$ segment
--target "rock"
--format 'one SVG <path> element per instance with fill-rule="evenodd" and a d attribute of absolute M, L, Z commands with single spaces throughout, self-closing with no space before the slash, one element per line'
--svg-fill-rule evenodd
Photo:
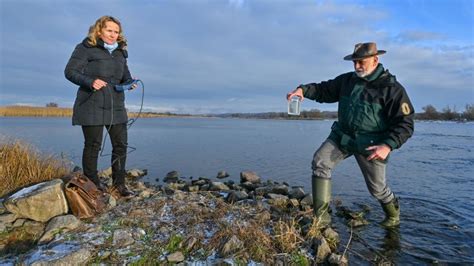
<path fill-rule="evenodd" d="M 115 230 L 113 234 L 113 246 L 116 247 L 126 247 L 134 243 L 134 240 L 132 234 L 126 230 L 122 229 L 117 229 L 119 230 Z"/>
<path fill-rule="evenodd" d="M 175 252 L 167 256 L 166 258 L 168 262 L 172 262 L 177 263 L 175 262 L 180 262 L 184 261 L 185 258 L 183 254 L 181 253 L 183 252 L 178 251 L 176 252 Z"/>
<path fill-rule="evenodd" d="M 228 203 L 232 203 L 240 201 L 248 198 L 248 194 L 244 191 L 231 191 L 228 195 L 226 199 L 226 200 Z"/>
<path fill-rule="evenodd" d="M 65 265 L 86 265 L 91 258 L 93 254 L 88 250 L 92 250 L 92 248 L 85 246 L 81 246 L 73 244 L 67 243 L 63 243 L 55 246 L 54 247 L 44 248 L 43 247 L 29 254 L 26 259 L 22 264 L 34 266 Z"/>
<path fill-rule="evenodd" d="M 5 213 L 0 215 L 0 224 L 10 224 L 14 222 L 17 218 L 17 215 L 13 213 Z"/>
<path fill-rule="evenodd" d="M 25 219 L 17 219 L 13 224 L 12 226 L 13 228 L 22 227 L 27 220 Z"/>
<path fill-rule="evenodd" d="M 75 229 L 81 225 L 81 221 L 78 219 L 73 215 L 65 215 L 63 216 L 58 216 L 53 218 L 49 221 L 44 233 L 42 237 L 40 238 L 39 243 L 41 244 L 49 242 L 53 239 L 54 239 L 55 234 L 67 232 Z"/>
<path fill-rule="evenodd" d="M 108 179 L 106 178 L 111 178 L 112 176 L 112 168 L 110 167 L 106 169 L 99 172 L 98 175 L 101 178 Z"/>
<path fill-rule="evenodd" d="M 4 203 L 8 211 L 15 214 L 20 218 L 26 218 L 37 221 L 45 222 L 53 217 L 68 213 L 68 205 L 62 188 L 63 182 L 61 179 L 56 179 L 51 181 L 41 183 L 28 187 L 24 188 L 7 198 Z"/>
<path fill-rule="evenodd" d="M 149 198 L 151 196 L 151 192 L 148 190 L 144 190 L 139 193 L 139 197 L 142 199 Z"/>
<path fill-rule="evenodd" d="M 216 177 L 216 178 L 221 179 L 231 176 L 225 171 L 219 171 Z"/>
<path fill-rule="evenodd" d="M 144 183 L 140 181 L 141 182 L 134 182 L 134 190 L 143 191 L 141 190 L 146 190 L 147 188 L 147 187 Z"/>
<path fill-rule="evenodd" d="M 292 188 L 288 193 L 289 197 L 292 198 L 300 200 L 304 198 L 305 197 L 305 193 L 303 189 L 304 188 L 298 187 L 294 187 L 296 188 Z"/>
<path fill-rule="evenodd" d="M 210 186 L 209 190 L 214 191 L 225 191 L 229 190 L 229 187 L 223 183 L 221 182 L 212 182 Z"/>
<path fill-rule="evenodd" d="M 249 182 L 253 184 L 258 183 L 260 183 L 261 179 L 255 172 L 251 171 L 244 171 L 240 173 L 241 180 L 240 182 L 242 183 Z"/>
<path fill-rule="evenodd" d="M 316 263 L 324 263 L 325 261 L 331 253 L 330 247 L 329 246 L 325 238 L 323 237 L 322 237 L 318 239 L 313 239 L 313 246 L 314 250 L 315 258 Z"/>
<path fill-rule="evenodd" d="M 4 232 L 0 238 L 0 245 L 2 254 L 7 253 L 8 255 L 9 251 L 7 250 L 13 251 L 18 254 L 23 253 L 29 251 L 31 246 L 35 245 L 37 241 L 43 233 L 45 226 L 43 223 L 30 220 L 26 220 L 21 227 L 13 228 L 9 228 L 9 230 Z M 0 259 L 0 265 L 2 264 L 1 261 L 3 259 Z"/>
<path fill-rule="evenodd" d="M 179 177 L 179 173 L 176 171 L 170 171 L 172 172 L 168 172 L 163 181 L 167 183 L 177 182 L 175 181 L 177 181 Z"/>
<path fill-rule="evenodd" d="M 234 253 L 243 247 L 243 242 L 240 240 L 234 235 L 223 245 L 222 245 L 218 252 L 220 257 L 224 257 L 224 258 Z"/>
<path fill-rule="evenodd" d="M 254 184 L 250 182 L 247 181 L 240 184 L 244 189 L 245 189 L 249 191 L 253 191 L 260 186 L 258 184 Z"/>
<path fill-rule="evenodd" d="M 147 171 L 146 169 L 142 170 L 138 169 L 132 169 L 127 171 L 127 177 L 133 179 L 135 179 L 147 175 Z"/>
<path fill-rule="evenodd" d="M 195 185 L 197 186 L 189 186 L 187 187 L 187 191 L 192 192 L 198 192 L 200 188 L 198 187 L 200 186 Z"/>
<path fill-rule="evenodd" d="M 114 208 L 117 204 L 117 200 L 113 196 L 109 194 L 108 197 L 108 201 L 107 201 L 109 206 L 112 208 Z"/>
<path fill-rule="evenodd" d="M 187 185 L 184 183 L 170 183 L 165 186 L 173 190 L 181 190 Z"/>
<path fill-rule="evenodd" d="M 337 244 L 339 241 L 339 234 L 330 227 L 328 227 L 323 231 L 323 235 L 327 240 L 336 242 Z"/>
<path fill-rule="evenodd" d="M 313 202 L 313 199 L 312 194 L 309 194 L 305 196 L 300 202 L 301 205 L 304 206 L 312 206 Z"/>
<path fill-rule="evenodd" d="M 284 195 L 271 193 L 268 193 L 267 196 L 268 199 L 279 200 L 284 200 L 284 201 L 288 200 L 288 197 Z"/>
<path fill-rule="evenodd" d="M 259 196 L 264 196 L 272 191 L 272 188 L 269 186 L 261 186 L 263 187 L 259 187 L 255 188 L 255 194 Z"/>
<path fill-rule="evenodd" d="M 6 208 L 5 208 L 3 203 L 3 199 L 0 199 L 0 215 L 5 213 L 7 212 Z"/>
<path fill-rule="evenodd" d="M 184 250 L 188 252 L 192 250 L 195 245 L 198 241 L 198 239 L 192 236 L 188 237 L 183 243 Z"/>
<path fill-rule="evenodd" d="M 348 260 L 346 256 L 339 255 L 335 253 L 333 253 L 329 256 L 328 261 L 331 265 L 338 265 L 343 266 L 348 265 Z"/>
<path fill-rule="evenodd" d="M 288 195 L 288 191 L 289 192 L 288 186 L 284 185 L 273 185 L 271 188 L 271 193 L 284 195 Z"/>
<path fill-rule="evenodd" d="M 362 218 L 357 218 L 359 219 L 351 219 L 348 221 L 348 225 L 354 227 L 358 227 L 366 225 L 370 224 L 369 223 L 368 221 Z"/>
<path fill-rule="evenodd" d="M 73 172 L 82 172 L 83 169 L 79 166 L 75 165 L 72 171 Z"/>
<path fill-rule="evenodd" d="M 292 200 L 291 198 L 288 202 L 288 207 L 291 208 L 295 208 L 299 207 L 299 202 L 298 200 L 293 198 Z"/>

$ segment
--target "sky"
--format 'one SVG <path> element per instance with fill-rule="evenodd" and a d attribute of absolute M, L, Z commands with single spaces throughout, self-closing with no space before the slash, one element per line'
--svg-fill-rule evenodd
<path fill-rule="evenodd" d="M 24 105 L 43 106 L 53 101 L 61 107 L 72 107 L 78 87 L 64 78 L 64 69 L 75 46 L 86 37 L 88 29 L 100 16 L 110 15 L 120 19 L 128 44 L 128 64 L 133 76 L 142 80 L 145 86 L 144 111 L 198 114 L 220 113 L 287 112 L 286 93 L 302 84 L 325 81 L 347 72 L 353 71 L 353 63 L 342 59 L 353 51 L 355 44 L 361 42 L 376 42 L 379 49 L 388 51 L 378 59 L 406 89 L 417 112 L 422 112 L 422 108 L 430 104 L 440 110 L 449 107 L 462 112 L 467 104 L 474 104 L 474 0 L 379 0 L 331 1 L 291 0 L 122 0 L 118 1 L 106 0 L 0 0 L 0 105 Z M 142 90 L 127 92 L 126 106 L 131 110 L 139 110 Z M 337 104 L 323 104 L 306 100 L 302 104 L 302 109 L 337 110 Z"/>

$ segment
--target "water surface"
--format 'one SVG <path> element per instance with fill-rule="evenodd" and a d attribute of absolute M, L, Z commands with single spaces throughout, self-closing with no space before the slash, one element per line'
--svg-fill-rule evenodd
<path fill-rule="evenodd" d="M 354 209 L 361 209 L 362 205 L 372 209 L 367 215 L 370 224 L 354 231 L 361 238 L 353 238 L 349 252 L 351 262 L 357 264 L 369 264 L 368 260 L 378 257 L 383 257 L 398 264 L 428 264 L 442 262 L 474 264 L 474 182 L 472 178 L 474 166 L 474 123 L 436 122 L 417 122 L 414 136 L 400 149 L 392 152 L 387 172 L 388 183 L 400 199 L 402 224 L 398 230 L 387 231 L 378 226 L 377 222 L 383 219 L 383 213 L 378 203 L 369 194 L 354 158 L 343 161 L 333 172 L 333 198 Z M 168 171 L 177 170 L 181 176 L 194 177 L 204 176 L 214 178 L 219 170 L 226 170 L 234 181 L 239 181 L 239 172 L 246 170 L 256 171 L 262 178 L 306 187 L 305 191 L 310 191 L 311 161 L 314 152 L 329 134 L 332 121 L 298 121 L 202 118 L 139 119 L 129 131 L 129 145 L 137 149 L 128 156 L 127 168 L 145 168 L 149 171 L 145 181 L 154 182 L 158 177 L 161 181 Z M 65 155 L 79 165 L 82 151 L 83 139 L 81 127 L 72 127 L 69 118 L 0 118 L 0 135 L 11 136 L 26 140 L 45 152 Z M 341 249 L 349 239 L 349 229 L 340 218 L 333 216 L 336 229 L 342 236 Z M 110 157 L 105 156 L 100 159 L 100 167 L 105 169 L 110 163 Z M 107 139 L 104 154 L 110 153 L 110 143 Z"/>

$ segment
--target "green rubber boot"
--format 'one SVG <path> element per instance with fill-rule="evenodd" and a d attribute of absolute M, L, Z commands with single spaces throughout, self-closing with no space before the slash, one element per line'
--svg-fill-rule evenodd
<path fill-rule="evenodd" d="M 380 224 L 384 227 L 388 228 L 398 226 L 400 223 L 400 210 L 399 203 L 397 198 L 394 198 L 393 200 L 388 203 L 383 203 L 381 204 L 386 216 L 385 218 Z"/>
<path fill-rule="evenodd" d="M 331 217 L 329 213 L 328 214 L 331 192 L 331 180 L 324 178 L 313 177 L 312 180 L 313 207 L 313 211 L 315 216 L 317 217 L 319 222 L 319 226 L 325 227 L 331 223 Z"/>

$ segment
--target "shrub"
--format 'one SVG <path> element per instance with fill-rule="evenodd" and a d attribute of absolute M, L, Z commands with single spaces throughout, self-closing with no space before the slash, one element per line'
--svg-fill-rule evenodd
<path fill-rule="evenodd" d="M 62 177 L 67 174 L 69 170 L 64 160 L 60 160 L 50 155 L 45 155 L 40 153 L 30 145 L 20 141 L 8 141 L 0 144 L 0 197 L 17 190 L 20 188 L 37 183 Z"/>

